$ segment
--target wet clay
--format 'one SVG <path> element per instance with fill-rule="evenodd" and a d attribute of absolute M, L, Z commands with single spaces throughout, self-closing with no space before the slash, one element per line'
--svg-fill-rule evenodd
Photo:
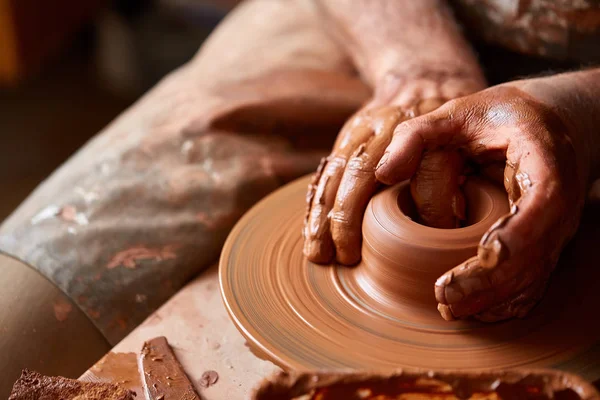
<path fill-rule="evenodd" d="M 142 383 L 138 369 L 138 358 L 136 353 L 121 353 L 109 352 L 91 368 L 79 378 L 80 381 L 93 382 L 101 382 L 112 383 L 129 390 L 135 393 L 137 399 L 144 399 L 144 392 L 142 387 Z"/>
<path fill-rule="evenodd" d="M 411 179 L 411 194 L 417 208 L 419 222 L 431 227 L 448 229 L 461 227 L 466 217 L 466 201 L 461 187 L 466 178 L 463 174 L 464 164 L 464 159 L 457 151 L 428 151 L 423 154 L 419 168 Z M 479 207 L 477 203 L 471 207 Z"/>
<path fill-rule="evenodd" d="M 305 400 L 352 399 L 373 399 L 382 400 L 402 398 L 407 400 L 442 399 L 452 400 L 465 399 L 534 399 L 538 400 L 549 399 L 563 400 L 598 399 L 600 395 L 592 386 L 577 376 L 549 370 L 536 370 L 501 372 L 455 373 L 437 373 L 429 371 L 418 371 L 404 370 L 391 373 L 352 373 L 290 374 L 284 372 L 264 381 L 254 394 L 255 400 L 277 400 L 301 398 Z"/>
<path fill-rule="evenodd" d="M 220 263 L 219 279 L 226 308 L 235 324 L 251 345 L 283 368 L 303 371 L 351 369 L 386 371 L 402 368 L 432 369 L 439 371 L 552 367 L 579 374 L 592 381 L 600 377 L 600 320 L 589 317 L 589 309 L 600 308 L 600 299 L 593 284 L 600 279 L 600 271 L 588 262 L 590 252 L 600 235 L 600 212 L 589 213 L 577 239 L 563 254 L 563 263 L 568 263 L 568 268 L 558 268 L 544 300 L 524 319 L 515 319 L 493 324 L 465 320 L 445 321 L 437 311 L 434 295 L 435 280 L 447 269 L 475 253 L 480 236 L 501 214 L 506 213 L 508 205 L 494 200 L 493 190 L 474 182 L 465 184 L 466 202 L 480 205 L 467 210 L 467 227 L 451 230 L 430 228 L 410 220 L 410 190 L 406 182 L 379 193 L 368 206 L 364 226 L 363 261 L 355 267 L 317 265 L 306 260 L 302 253 L 303 242 L 301 233 L 304 215 L 304 198 L 309 177 L 293 183 L 266 198 L 242 218 L 226 242 Z"/>
<path fill-rule="evenodd" d="M 38 400 L 38 399 L 51 400 L 134 400 L 133 393 L 116 385 L 107 383 L 98 383 L 82 382 L 75 380 L 62 377 L 53 377 L 45 376 L 33 371 L 23 370 L 21 377 L 15 383 L 11 394 L 8 400 Z"/>
<path fill-rule="evenodd" d="M 508 212 L 508 202 L 502 189 L 482 180 L 471 179 L 464 187 L 469 205 L 468 226 L 460 229 L 434 229 L 413 221 L 418 215 L 414 210 L 411 197 L 411 188 L 408 182 L 402 183 L 380 193 L 373 198 L 366 210 L 363 226 L 362 262 L 352 272 L 352 281 L 348 283 L 353 286 L 364 302 L 375 308 L 380 303 L 393 307 L 435 308 L 437 304 L 434 294 L 434 284 L 441 275 L 463 261 L 476 254 L 479 241 L 488 228 L 499 218 Z"/>
<path fill-rule="evenodd" d="M 139 360 L 139 369 L 142 376 L 143 386 L 148 400 L 199 400 L 200 398 L 196 392 L 191 382 L 174 354 L 165 337 L 158 337 L 144 343 Z"/>

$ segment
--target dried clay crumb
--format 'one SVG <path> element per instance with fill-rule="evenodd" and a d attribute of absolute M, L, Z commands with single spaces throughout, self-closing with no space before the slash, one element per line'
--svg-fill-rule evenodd
<path fill-rule="evenodd" d="M 207 388 L 213 385 L 218 381 L 219 377 L 218 373 L 215 371 L 211 370 L 203 373 L 203 374 L 199 381 L 200 386 L 204 388 Z"/>

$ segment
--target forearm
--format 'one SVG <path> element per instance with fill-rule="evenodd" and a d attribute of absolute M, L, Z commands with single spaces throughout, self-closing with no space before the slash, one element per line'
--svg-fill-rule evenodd
<path fill-rule="evenodd" d="M 474 54 L 462 35 L 459 28 L 446 4 L 440 0 L 381 0 L 376 2 L 368 0 L 315 0 L 320 7 L 332 32 L 347 49 L 359 71 L 376 91 L 390 80 L 398 80 L 397 89 L 403 91 L 405 85 L 413 80 L 423 79 L 441 82 L 451 80 L 464 82 L 465 89 L 459 90 L 474 91 L 485 87 L 485 81 Z M 436 93 L 422 93 L 423 98 L 436 97 Z"/>
<path fill-rule="evenodd" d="M 579 162 L 583 164 L 584 170 L 589 171 L 588 183 L 600 177 L 600 133 L 598 129 L 600 125 L 600 80 L 600 68 L 597 68 L 516 82 L 521 89 L 555 109 L 556 113 L 562 118 L 570 133 L 570 138 L 578 154 Z"/>

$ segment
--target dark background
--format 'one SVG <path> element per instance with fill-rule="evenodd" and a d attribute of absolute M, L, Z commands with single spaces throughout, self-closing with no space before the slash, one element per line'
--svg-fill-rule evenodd
<path fill-rule="evenodd" d="M 125 0 L 102 3 L 85 17 L 78 21 L 69 21 L 74 27 L 60 39 L 58 44 L 40 58 L 29 57 L 26 70 L 16 79 L 0 82 L 0 222 L 11 213 L 30 192 L 57 167 L 79 148 L 167 73 L 191 58 L 214 27 L 238 1 L 234 0 L 168 0 L 152 1 Z M 34 43 L 40 42 L 48 32 L 40 32 L 39 20 L 48 18 L 61 19 L 61 9 L 47 17 L 35 6 L 36 0 L 23 3 L 18 0 L 0 0 L 0 14 L 4 3 L 19 4 L 19 24 L 23 20 L 32 22 L 20 29 L 25 37 L 29 36 Z M 60 25 L 62 21 L 49 21 L 49 34 L 57 31 L 50 24 Z M 8 39 L 0 33 L 0 41 Z M 64 6 L 68 7 L 70 1 L 64 0 Z"/>

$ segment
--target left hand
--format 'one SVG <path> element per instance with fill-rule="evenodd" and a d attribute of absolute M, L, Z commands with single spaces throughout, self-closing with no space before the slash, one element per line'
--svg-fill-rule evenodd
<path fill-rule="evenodd" d="M 368 202 L 378 186 L 375 174 L 375 169 L 392 138 L 393 131 L 398 124 L 408 119 L 424 114 L 437 108 L 447 99 L 473 92 L 480 88 L 479 82 L 472 80 L 450 79 L 443 83 L 433 82 L 428 79 L 416 79 L 391 100 L 382 101 L 386 96 L 378 96 L 347 121 L 340 133 L 330 155 L 323 160 L 309 187 L 307 196 L 308 210 L 303 233 L 304 237 L 304 253 L 310 261 L 324 264 L 329 262 L 335 257 L 337 262 L 348 265 L 357 263 L 360 259 L 362 235 L 361 231 L 363 215 Z M 388 84 L 398 83 L 388 79 Z M 382 89 L 389 93 L 392 89 Z M 427 97 L 419 98 L 424 93 Z"/>

